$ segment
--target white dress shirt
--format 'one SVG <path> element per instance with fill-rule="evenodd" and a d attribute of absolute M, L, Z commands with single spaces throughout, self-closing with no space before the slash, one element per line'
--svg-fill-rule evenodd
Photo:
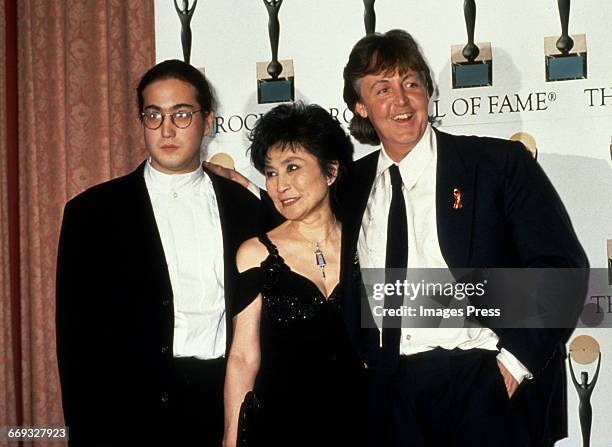
<path fill-rule="evenodd" d="M 187 174 L 169 175 L 155 170 L 148 161 L 145 167 L 144 176 L 162 243 L 174 297 L 174 331 L 173 352 L 175 357 L 196 357 L 202 359 L 214 359 L 224 355 L 226 347 L 226 316 L 224 290 L 224 274 L 222 233 L 216 196 L 210 179 L 201 168 Z"/>
<path fill-rule="evenodd" d="M 436 135 L 429 125 L 419 142 L 398 165 L 402 178 L 408 228 L 408 268 L 426 268 L 449 269 L 442 254 L 438 239 L 436 209 L 437 149 Z M 383 146 L 379 156 L 376 175 L 362 221 L 358 243 L 358 253 L 361 268 L 384 268 L 386 255 L 387 219 L 391 202 L 392 190 L 389 168 L 394 162 L 386 153 Z M 438 328 L 430 329 L 401 327 L 400 355 L 409 355 L 431 350 L 437 347 L 448 349 L 469 349 L 478 348 L 498 351 L 496 345 L 499 339 L 493 331 L 487 328 Z M 499 359 L 519 383 L 525 378 L 530 376 L 529 371 L 509 352 L 502 348 L 498 355 Z M 448 279 L 452 281 L 452 275 L 448 270 Z"/>

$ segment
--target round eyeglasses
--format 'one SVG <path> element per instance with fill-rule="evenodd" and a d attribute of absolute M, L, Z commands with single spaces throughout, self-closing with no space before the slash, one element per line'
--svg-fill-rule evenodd
<path fill-rule="evenodd" d="M 141 117 L 143 125 L 149 129 L 155 130 L 161 127 L 166 116 L 170 116 L 171 121 L 177 128 L 184 129 L 190 126 L 194 114 L 203 110 L 201 109 L 191 111 L 178 111 L 164 114 L 158 111 L 154 111 L 154 110 L 142 112 Z"/>

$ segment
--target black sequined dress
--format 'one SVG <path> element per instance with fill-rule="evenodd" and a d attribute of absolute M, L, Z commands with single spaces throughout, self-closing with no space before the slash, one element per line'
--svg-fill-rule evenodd
<path fill-rule="evenodd" d="M 310 279 L 291 271 L 266 234 L 258 238 L 268 249 L 269 255 L 258 267 L 247 270 L 240 275 L 235 300 L 234 316 L 243 309 L 261 292 L 263 298 L 260 329 L 261 363 L 254 390 L 261 404 L 258 426 L 260 446 L 324 446 L 359 445 L 362 410 L 362 365 L 350 347 L 339 311 L 342 300 L 341 287 L 337 287 L 327 299 Z"/>

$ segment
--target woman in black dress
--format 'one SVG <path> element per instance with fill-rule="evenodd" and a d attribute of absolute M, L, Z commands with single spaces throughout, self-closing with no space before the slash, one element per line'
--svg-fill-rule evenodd
<path fill-rule="evenodd" d="M 255 167 L 265 175 L 267 191 L 275 206 L 287 221 L 268 233 L 244 242 L 237 253 L 237 267 L 241 273 L 234 302 L 234 338 L 228 359 L 225 392 L 226 427 L 224 445 L 235 447 L 240 406 L 247 392 L 253 390 L 261 405 L 255 427 L 259 446 L 297 446 L 358 445 L 360 421 L 360 378 L 363 366 L 350 347 L 339 311 L 343 298 L 340 282 L 340 261 L 341 224 L 335 211 L 334 193 L 353 152 L 352 144 L 336 120 L 319 106 L 299 104 L 278 105 L 260 119 L 251 135 L 251 158 Z"/>

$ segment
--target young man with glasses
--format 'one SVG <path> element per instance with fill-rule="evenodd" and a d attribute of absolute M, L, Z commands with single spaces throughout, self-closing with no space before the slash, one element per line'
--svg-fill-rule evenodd
<path fill-rule="evenodd" d="M 72 445 L 112 445 L 125 443 L 127 439 L 192 440 L 203 445 L 220 445 L 223 431 L 223 389 L 226 352 L 231 334 L 228 306 L 236 273 L 235 254 L 240 244 L 258 231 L 260 211 L 259 201 L 241 186 L 201 168 L 200 149 L 203 137 L 211 130 L 215 100 L 207 80 L 196 68 L 177 60 L 169 60 L 154 66 L 142 78 L 137 89 L 138 104 L 148 158 L 131 174 L 93 187 L 68 202 L 65 209 L 59 248 L 57 283 L 57 344 L 64 411 Z"/>

